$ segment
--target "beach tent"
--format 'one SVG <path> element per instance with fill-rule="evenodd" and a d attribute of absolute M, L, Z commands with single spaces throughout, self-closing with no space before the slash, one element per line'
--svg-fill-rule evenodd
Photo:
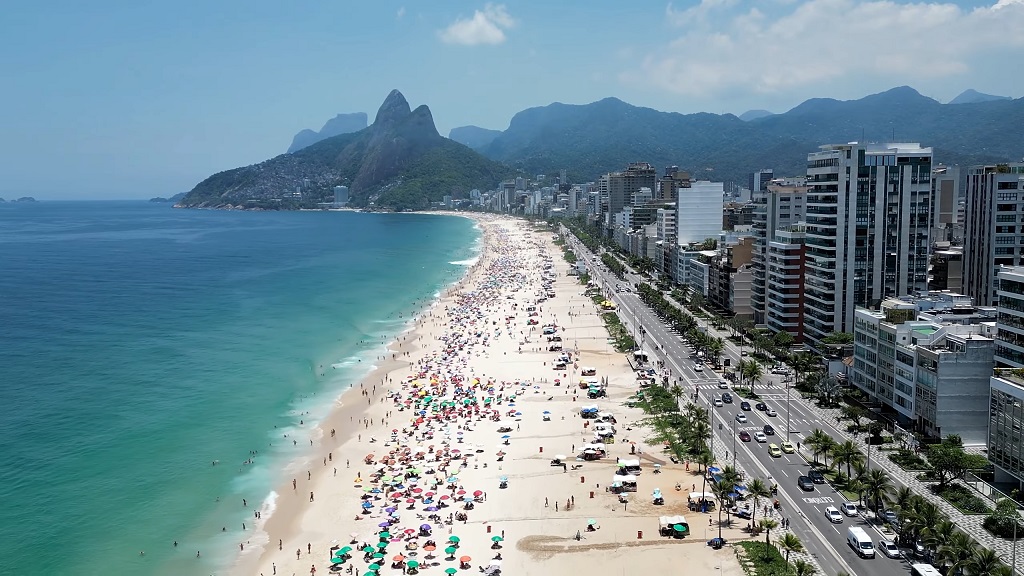
<path fill-rule="evenodd" d="M 640 470 L 641 464 L 639 459 L 625 459 L 619 458 L 616 464 L 621 468 L 626 468 L 627 470 L 634 471 Z"/>
<path fill-rule="evenodd" d="M 694 501 L 706 500 L 714 502 L 716 499 L 714 494 L 709 492 L 689 492 L 689 498 Z"/>

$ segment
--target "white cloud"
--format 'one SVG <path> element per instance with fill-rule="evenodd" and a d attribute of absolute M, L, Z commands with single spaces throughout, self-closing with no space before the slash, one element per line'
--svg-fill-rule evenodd
<path fill-rule="evenodd" d="M 791 5 L 775 2 L 770 15 L 755 8 L 735 13 L 736 0 L 702 0 L 698 5 L 677 12 L 670 3 L 665 11 L 669 22 L 683 29 L 678 37 L 645 57 L 639 71 L 624 72 L 619 79 L 633 85 L 640 81 L 674 93 L 695 97 L 712 98 L 743 91 L 763 94 L 800 93 L 820 96 L 830 83 L 883 79 L 891 85 L 942 80 L 967 74 L 984 61 L 998 60 L 1012 66 L 1015 48 L 1024 47 L 1024 34 L 1020 34 L 1019 23 L 1024 21 L 1024 0 L 1000 0 L 992 5 L 967 10 L 951 3 L 925 1 L 907 4 L 886 0 L 801 0 Z"/>
<path fill-rule="evenodd" d="M 482 11 L 478 9 L 471 18 L 460 18 L 440 32 L 441 41 L 451 44 L 471 45 L 490 44 L 500 44 L 506 40 L 505 31 L 515 26 L 516 22 L 509 14 L 504 5 L 487 4 Z"/>
<path fill-rule="evenodd" d="M 399 19 L 403 18 L 406 12 L 406 10 L 404 6 L 398 9 L 397 14 L 397 18 Z"/>

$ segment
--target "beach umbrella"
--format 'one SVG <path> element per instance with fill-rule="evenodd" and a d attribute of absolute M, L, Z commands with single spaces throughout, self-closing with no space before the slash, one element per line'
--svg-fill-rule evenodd
<path fill-rule="evenodd" d="M 389 532 L 385 531 L 380 533 L 379 532 L 378 536 L 383 539 L 389 538 L 391 535 Z"/>
<path fill-rule="evenodd" d="M 388 522 L 382 522 L 377 525 L 379 526 L 377 527 L 386 528 L 390 526 L 390 523 Z"/>
<path fill-rule="evenodd" d="M 414 560 L 410 560 L 406 565 L 410 568 L 417 568 L 420 564 L 418 561 Z"/>
<path fill-rule="evenodd" d="M 460 542 L 460 538 L 457 536 L 453 535 L 448 538 L 448 541 L 454 543 L 458 543 Z"/>
<path fill-rule="evenodd" d="M 687 527 L 681 524 L 676 524 L 672 527 L 674 531 L 682 533 L 687 531 Z"/>
<path fill-rule="evenodd" d="M 457 549 L 454 547 L 448 547 L 444 549 L 445 553 L 451 556 L 453 556 Z"/>
<path fill-rule="evenodd" d="M 365 501 L 362 503 L 362 507 L 366 509 L 372 508 L 373 506 L 373 504 L 371 502 Z"/>
<path fill-rule="evenodd" d="M 552 413 L 549 411 L 543 411 L 542 414 L 546 415 L 550 415 Z"/>
<path fill-rule="evenodd" d="M 473 496 L 478 497 L 482 495 L 484 493 L 480 490 L 477 490 L 473 492 Z"/>
<path fill-rule="evenodd" d="M 434 512 L 439 510 L 440 509 L 436 506 L 430 506 L 425 509 L 427 511 Z"/>
<path fill-rule="evenodd" d="M 388 542 L 386 541 L 382 541 L 377 544 L 377 546 L 380 550 L 381 549 L 385 548 L 388 544 Z"/>
<path fill-rule="evenodd" d="M 404 560 L 405 558 L 403 555 L 399 554 L 393 557 L 393 561 L 398 562 L 400 562 Z"/>
<path fill-rule="evenodd" d="M 366 553 L 373 553 L 375 550 L 376 549 L 370 546 L 367 546 L 363 548 L 362 551 Z"/>
<path fill-rule="evenodd" d="M 422 524 L 419 529 L 428 531 L 432 529 L 431 525 L 429 524 Z"/>
<path fill-rule="evenodd" d="M 381 566 L 379 564 L 373 563 L 375 564 L 371 564 L 367 567 L 367 569 L 374 572 L 379 571 Z"/>
<path fill-rule="evenodd" d="M 455 574 L 459 571 L 456 568 L 452 567 L 445 569 L 445 573 L 451 575 Z"/>
<path fill-rule="evenodd" d="M 336 552 L 339 554 L 347 554 L 353 550 L 354 549 L 350 546 L 345 546 L 343 547 Z"/>
<path fill-rule="evenodd" d="M 594 519 L 588 519 L 588 525 L 596 525 L 597 521 Z"/>
<path fill-rule="evenodd" d="M 497 535 L 491 537 L 492 542 L 499 542 L 503 541 L 503 538 L 501 536 Z"/>
<path fill-rule="evenodd" d="M 469 556 L 462 556 L 459 560 L 461 561 L 459 562 L 467 563 L 471 561 L 471 557 Z"/>
<path fill-rule="evenodd" d="M 511 437 L 511 436 L 506 434 L 501 436 L 502 439 L 510 439 Z"/>
<path fill-rule="evenodd" d="M 383 553 L 379 552 L 378 552 L 374 554 L 373 553 L 372 558 L 377 559 L 382 559 L 386 556 Z"/>

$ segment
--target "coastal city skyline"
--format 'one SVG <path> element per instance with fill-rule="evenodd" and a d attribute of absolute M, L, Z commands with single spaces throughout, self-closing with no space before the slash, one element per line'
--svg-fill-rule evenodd
<path fill-rule="evenodd" d="M 585 11 L 572 4 L 462 2 L 427 8 L 400 2 L 365 5 L 323 5 L 300 11 L 257 4 L 177 4 L 172 12 L 123 4 L 95 14 L 66 4 L 18 6 L 0 26 L 10 88 L 0 99 L 5 129 L 0 148 L 10 167 L 0 197 L 32 195 L 42 198 L 143 198 L 186 191 L 209 174 L 272 157 L 286 149 L 289 138 L 303 128 L 316 129 L 335 113 L 373 112 L 381 97 L 394 87 L 406 91 L 414 105 L 429 104 L 442 134 L 462 124 L 503 130 L 515 112 L 556 102 L 586 103 L 613 96 L 636 105 L 674 112 L 740 113 L 759 108 L 781 113 L 811 97 L 852 99 L 906 84 L 944 103 L 967 89 L 1016 98 L 1022 95 L 1018 77 L 1005 73 L 1023 41 L 1009 26 L 1024 9 L 1020 1 L 907 4 L 826 0 L 757 3 L 706 0 L 700 3 L 641 2 L 625 8 L 611 2 L 587 3 Z M 63 169 L 50 169 L 55 158 Z"/>

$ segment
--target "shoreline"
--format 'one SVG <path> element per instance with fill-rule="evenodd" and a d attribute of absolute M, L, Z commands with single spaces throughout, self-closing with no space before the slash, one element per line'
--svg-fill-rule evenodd
<path fill-rule="evenodd" d="M 674 464 L 647 440 L 643 411 L 624 404 L 637 390 L 635 373 L 623 355 L 613 351 L 600 312 L 573 276 L 547 231 L 517 219 L 478 220 L 483 244 L 478 262 L 458 281 L 448 286 L 396 341 L 389 359 L 360 383 L 360 397 L 346 390 L 340 407 L 319 425 L 324 433 L 307 476 L 277 490 L 277 510 L 263 527 L 269 542 L 240 552 L 231 574 L 330 574 L 351 567 L 360 575 L 373 559 L 353 557 L 391 525 L 387 553 L 379 557 L 382 569 L 404 570 L 410 557 L 429 575 L 457 567 L 466 570 L 502 564 L 502 573 L 525 574 L 580 570 L 613 575 L 623 570 L 672 570 L 685 550 L 688 565 L 709 572 L 716 569 L 726 576 L 743 574 L 730 547 L 715 551 L 703 545 L 703 536 L 718 535 L 717 515 L 687 511 L 686 495 L 703 477 L 682 463 Z M 581 406 L 598 405 L 618 428 L 604 458 L 583 459 L 582 448 L 595 439 L 593 421 L 580 418 Z M 610 491 L 619 459 L 639 459 L 642 469 L 636 492 L 620 497 Z M 458 536 L 458 553 L 418 556 L 424 522 L 441 542 Z M 685 539 L 660 537 L 658 517 L 685 514 L 693 531 Z M 608 397 L 591 399 L 575 384 L 583 366 L 595 368 Z M 540 326 L 552 326 L 573 360 L 552 372 L 554 353 Z M 339 562 L 331 562 L 333 551 L 348 544 L 358 550 Z M 748 539 L 738 526 L 720 528 L 729 541 Z M 651 503 L 651 489 L 665 488 L 663 505 Z M 425 499 L 435 490 L 442 493 L 436 506 Z M 463 506 L 462 495 L 475 501 Z"/>
<path fill-rule="evenodd" d="M 310 466 L 305 484 L 315 484 L 319 473 L 326 473 L 326 468 L 330 468 L 333 478 L 339 461 L 333 461 L 333 450 L 324 443 L 324 439 L 343 439 L 343 445 L 360 436 L 359 421 L 370 416 L 374 405 L 357 402 L 356 390 L 365 390 L 368 384 L 371 390 L 371 399 L 378 397 L 375 387 L 379 384 L 382 392 L 388 376 L 410 366 L 412 361 L 398 359 L 399 354 L 409 356 L 417 347 L 414 340 L 406 341 L 407 337 L 413 336 L 426 315 L 470 279 L 480 262 L 488 231 L 483 224 L 494 218 L 479 218 L 461 213 L 437 212 L 417 212 L 423 214 L 464 217 L 474 222 L 480 232 L 479 241 L 482 248 L 475 257 L 478 263 L 468 266 L 459 278 L 441 287 L 438 295 L 427 303 L 403 325 L 402 331 L 385 345 L 385 357 L 374 359 L 377 365 L 364 375 L 356 379 L 350 387 L 335 395 L 331 402 L 334 406 L 315 428 L 310 428 L 310 437 L 320 440 L 311 451 L 289 462 L 289 467 L 304 463 Z M 286 480 L 271 490 L 259 504 L 261 515 L 272 505 L 273 509 L 266 519 L 254 519 L 254 531 L 244 542 L 245 548 L 235 552 L 235 560 L 226 567 L 229 574 L 253 574 L 261 559 L 273 549 L 273 534 L 293 534 L 299 515 L 295 510 L 281 509 L 282 496 L 290 492 L 299 492 L 298 488 L 291 489 L 290 483 Z M 301 474 L 296 480 L 296 487 L 302 487 Z M 387 354 L 395 355 L 393 359 L 386 359 Z"/>

